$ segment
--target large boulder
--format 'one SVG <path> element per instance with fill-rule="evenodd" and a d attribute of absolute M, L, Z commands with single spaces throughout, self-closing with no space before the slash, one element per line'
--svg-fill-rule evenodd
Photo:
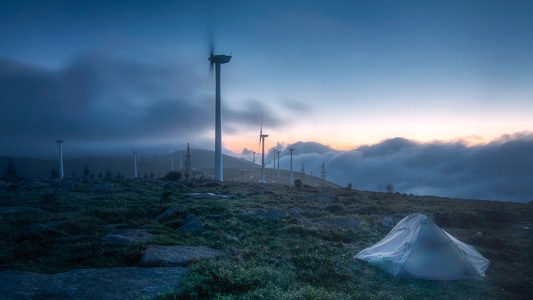
<path fill-rule="evenodd" d="M 52 274 L 44 274 L 16 271 L 8 271 L 0 272 L 0 294 L 2 299 L 79 299 L 106 299 L 110 300 L 133 299 L 145 299 L 178 288 L 187 269 L 179 267 L 165 268 L 134 268 L 116 268 L 80 269 L 62 273 Z"/>

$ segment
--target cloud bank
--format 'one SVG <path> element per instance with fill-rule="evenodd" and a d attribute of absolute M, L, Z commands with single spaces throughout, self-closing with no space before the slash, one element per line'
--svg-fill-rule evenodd
<path fill-rule="evenodd" d="M 293 169 L 299 172 L 303 163 L 307 174 L 312 173 L 316 176 L 320 176 L 321 166 L 325 162 L 327 179 L 343 186 L 351 182 L 354 189 L 374 191 L 384 191 L 387 184 L 393 184 L 395 192 L 419 195 L 433 195 L 458 198 L 526 202 L 533 201 L 533 131 L 504 136 L 485 145 L 468 146 L 465 141 L 420 143 L 402 138 L 396 138 L 385 140 L 377 144 L 361 146 L 351 151 L 339 151 L 320 144 L 299 142 L 290 146 L 296 149 L 293 156 Z M 287 146 L 283 151 L 280 162 L 281 168 L 288 169 L 290 164 L 290 153 Z M 269 150 L 269 159 L 271 167 L 273 156 Z"/>

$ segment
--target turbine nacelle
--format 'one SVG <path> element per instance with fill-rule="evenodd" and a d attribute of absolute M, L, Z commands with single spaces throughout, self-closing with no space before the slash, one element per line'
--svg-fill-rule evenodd
<path fill-rule="evenodd" d="M 220 64 L 229 63 L 232 57 L 233 56 L 223 55 L 212 55 L 207 59 L 213 64 Z"/>

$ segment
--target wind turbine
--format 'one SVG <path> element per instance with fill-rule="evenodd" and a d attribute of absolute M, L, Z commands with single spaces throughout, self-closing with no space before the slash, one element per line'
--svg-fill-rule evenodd
<path fill-rule="evenodd" d="M 277 150 L 276 148 L 277 160 L 278 162 L 277 167 L 277 177 L 280 178 L 280 156 L 281 150 Z"/>
<path fill-rule="evenodd" d="M 222 182 L 223 180 L 222 157 L 222 145 L 221 122 L 221 116 L 220 83 L 220 76 L 221 64 L 229 63 L 232 57 L 233 56 L 221 55 L 214 55 L 214 47 L 211 43 L 210 51 L 210 55 L 208 59 L 211 63 L 211 72 L 213 68 L 213 64 L 215 66 L 216 82 L 216 98 L 215 121 L 215 167 L 214 174 L 215 180 Z"/>
<path fill-rule="evenodd" d="M 290 184 L 293 184 L 293 153 L 295 149 L 293 148 L 288 149 L 290 150 L 290 156 L 291 154 L 290 159 Z"/>
<path fill-rule="evenodd" d="M 132 153 L 134 157 L 134 177 L 136 180 L 137 176 L 137 155 L 138 151 L 133 149 L 132 148 Z"/>
<path fill-rule="evenodd" d="M 64 177 L 63 160 L 62 144 L 64 143 L 64 140 L 57 140 L 56 142 L 58 143 L 59 147 L 59 152 L 60 158 L 59 165 L 60 179 L 63 179 Z"/>
<path fill-rule="evenodd" d="M 261 182 L 266 183 L 265 176 L 265 171 L 264 173 L 265 167 L 265 138 L 269 136 L 268 134 L 263 134 L 262 129 L 262 119 L 261 121 L 261 125 L 260 130 L 259 141 L 262 145 L 262 158 L 261 177 Z"/>

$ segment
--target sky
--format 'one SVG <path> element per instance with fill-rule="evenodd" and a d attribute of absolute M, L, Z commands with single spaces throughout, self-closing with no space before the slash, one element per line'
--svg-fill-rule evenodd
<path fill-rule="evenodd" d="M 421 149 L 432 145 L 444 151 L 463 151 L 470 153 L 516 142 L 530 150 L 533 126 L 533 2 L 481 0 L 449 1 L 184 1 L 22 1 L 0 0 L 0 155 L 25 156 L 51 156 L 57 153 L 56 139 L 64 139 L 65 155 L 128 152 L 133 148 L 141 152 L 166 152 L 183 149 L 189 142 L 193 148 L 214 149 L 214 77 L 207 60 L 211 42 L 217 54 L 233 55 L 231 62 L 222 66 L 222 103 L 223 145 L 225 153 L 249 158 L 252 151 L 259 152 L 259 130 L 269 134 L 265 147 L 284 149 L 291 145 L 320 145 L 343 153 L 346 157 L 373 147 L 386 147 L 390 141 L 406 141 Z M 422 159 L 400 147 L 395 154 Z M 333 159 L 322 152 L 316 162 Z M 519 156 L 529 166 L 532 158 Z M 346 175 L 337 181 L 352 181 Z M 436 166 L 431 164 L 424 167 L 432 171 Z"/>

